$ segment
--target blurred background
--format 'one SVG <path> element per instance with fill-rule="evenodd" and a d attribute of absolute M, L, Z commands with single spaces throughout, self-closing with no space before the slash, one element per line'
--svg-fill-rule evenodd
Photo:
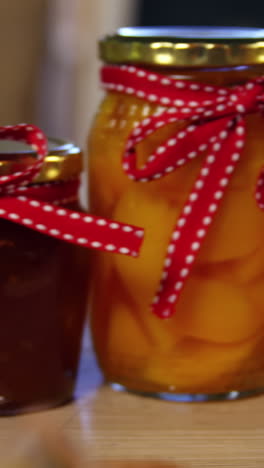
<path fill-rule="evenodd" d="M 240 1 L 232 0 L 232 13 L 230 1 L 224 0 L 217 4 L 209 0 L 181 2 L 172 0 L 0 0 L 0 13 L 1 23 L 0 34 L 1 42 L 2 72 L 0 76 L 0 124 L 14 124 L 18 122 L 30 122 L 39 125 L 47 134 L 58 137 L 74 139 L 78 144 L 83 145 L 87 131 L 101 95 L 98 83 L 99 62 L 97 58 L 97 39 L 107 33 L 111 33 L 120 25 L 185 25 L 235 25 L 264 27 L 264 3 L 251 1 L 249 5 Z"/>
<path fill-rule="evenodd" d="M 99 62 L 97 58 L 97 41 L 99 37 L 114 30 L 121 25 L 135 24 L 137 0 L 0 0 L 0 43 L 2 70 L 0 77 L 0 125 L 22 122 L 34 123 L 39 126 L 49 135 L 59 138 L 70 138 L 82 145 L 93 114 L 100 98 L 98 79 Z"/>

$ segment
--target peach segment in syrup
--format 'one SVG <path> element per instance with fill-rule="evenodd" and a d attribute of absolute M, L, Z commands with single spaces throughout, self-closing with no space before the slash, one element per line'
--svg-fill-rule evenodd
<path fill-rule="evenodd" d="M 234 380 L 237 373 L 243 373 L 243 366 L 254 352 L 259 342 L 259 336 L 236 344 L 228 344 L 209 343 L 198 340 L 187 338 L 177 345 L 172 353 L 162 354 L 157 353 L 149 360 L 144 372 L 144 380 L 150 384 L 156 385 L 159 389 L 175 392 L 195 392 L 214 393 L 223 392 L 230 389 L 230 385 Z"/>

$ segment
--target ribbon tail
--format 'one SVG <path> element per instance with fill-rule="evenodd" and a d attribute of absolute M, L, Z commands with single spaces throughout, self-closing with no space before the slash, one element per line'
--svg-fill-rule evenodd
<path fill-rule="evenodd" d="M 22 197 L 4 197 L 0 199 L 0 218 L 8 220 L 52 237 L 85 247 L 108 252 L 118 253 L 134 257 L 138 256 L 144 235 L 144 230 L 138 227 L 111 221 L 107 219 L 97 217 L 84 213 L 77 212 L 40 201 L 21 196 Z"/>
<path fill-rule="evenodd" d="M 176 304 L 179 299 L 186 280 L 190 274 L 196 258 L 220 204 L 222 198 L 237 164 L 240 158 L 240 154 L 244 143 L 245 123 L 241 119 L 235 130 L 230 130 L 230 133 L 225 142 L 219 135 L 209 147 L 207 156 L 192 190 L 188 200 L 183 209 L 172 236 L 167 255 L 161 283 L 159 291 L 155 297 L 153 303 L 153 312 L 161 318 L 168 318 L 174 314 Z"/>

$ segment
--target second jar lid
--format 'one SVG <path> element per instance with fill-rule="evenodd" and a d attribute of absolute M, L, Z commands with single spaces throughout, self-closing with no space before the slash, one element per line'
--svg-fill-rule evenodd
<path fill-rule="evenodd" d="M 34 181 L 38 183 L 43 182 L 49 182 L 78 177 L 82 169 L 82 159 L 81 150 L 71 142 L 50 138 L 48 141 L 48 154 L 45 159 L 41 172 Z M 29 165 L 33 163 L 36 157 L 36 153 L 27 145 L 19 142 L 12 141 L 0 140 L 0 175 L 7 175 L 11 173 L 25 169 Z"/>

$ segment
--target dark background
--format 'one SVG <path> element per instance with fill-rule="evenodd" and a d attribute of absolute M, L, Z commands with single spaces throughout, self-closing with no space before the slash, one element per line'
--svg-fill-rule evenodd
<path fill-rule="evenodd" d="M 139 8 L 138 24 L 146 26 L 167 25 L 198 25 L 233 26 L 264 27 L 264 0 L 254 1 L 218 0 L 217 2 L 213 0 L 178 0 L 141 0 Z"/>

